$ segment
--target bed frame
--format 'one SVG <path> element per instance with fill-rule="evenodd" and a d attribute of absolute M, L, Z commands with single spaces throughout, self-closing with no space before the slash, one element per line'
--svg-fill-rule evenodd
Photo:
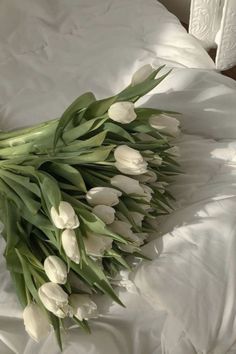
<path fill-rule="evenodd" d="M 226 70 L 236 65 L 236 0 L 191 0 L 190 20 L 189 27 L 189 32 L 201 41 L 202 45 L 207 49 L 214 47 L 217 47 L 216 56 L 216 68 L 220 71 Z"/>

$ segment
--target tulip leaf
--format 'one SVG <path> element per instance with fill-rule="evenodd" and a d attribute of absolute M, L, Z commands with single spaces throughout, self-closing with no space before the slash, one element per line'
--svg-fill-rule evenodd
<path fill-rule="evenodd" d="M 131 268 L 119 252 L 118 252 L 113 249 L 109 250 L 107 250 L 105 254 L 105 258 L 107 256 L 112 258 L 112 259 L 114 258 L 119 264 L 120 265 L 127 269 L 131 271 Z"/>
<path fill-rule="evenodd" d="M 63 140 L 64 140 L 66 144 L 68 144 L 82 136 L 95 130 L 99 128 L 108 118 L 103 116 L 102 117 L 98 117 L 87 121 L 83 123 L 78 126 L 71 129 L 67 131 L 63 134 Z"/>
<path fill-rule="evenodd" d="M 32 275 L 31 274 L 29 265 L 21 254 L 17 248 L 16 250 L 17 256 L 18 256 L 22 266 L 25 283 L 28 289 L 32 295 L 34 299 L 38 302 L 40 302 L 40 301 L 37 290 L 32 279 Z"/>
<path fill-rule="evenodd" d="M 153 260 L 149 257 L 141 253 L 142 252 L 135 251 L 132 255 L 137 258 L 143 259 L 148 261 L 152 261 Z"/>
<path fill-rule="evenodd" d="M 72 143 L 71 144 L 66 146 L 61 149 L 64 152 L 72 152 L 81 150 L 79 149 L 91 148 L 95 147 L 100 146 L 103 144 L 104 140 L 106 137 L 107 132 L 105 131 L 103 131 L 99 133 L 86 140 L 76 140 Z"/>
<path fill-rule="evenodd" d="M 78 97 L 66 110 L 61 117 L 58 123 L 55 133 L 54 138 L 53 146 L 54 150 L 57 144 L 57 143 L 62 136 L 64 131 L 66 127 L 69 123 L 74 117 L 74 114 L 78 112 L 80 110 L 87 107 L 92 102 L 95 100 L 95 96 L 90 92 L 88 92 Z"/>
<path fill-rule="evenodd" d="M 7 268 L 10 272 L 17 273 L 23 273 L 20 261 L 19 260 L 15 251 L 15 249 L 11 249 L 7 252 L 5 251 L 4 255 L 6 260 Z"/>
<path fill-rule="evenodd" d="M 113 149 L 114 149 L 115 145 L 111 145 L 109 146 L 104 146 L 97 148 L 94 149 L 89 152 L 85 153 L 73 158 L 69 158 L 68 156 L 68 163 L 74 165 L 72 164 L 91 163 L 102 162 L 106 160 L 110 154 Z"/>
<path fill-rule="evenodd" d="M 126 145 L 138 150 L 142 151 L 149 150 L 153 151 L 153 152 L 160 147 L 163 147 L 163 145 L 166 145 L 168 149 L 169 146 L 168 143 L 165 139 L 159 139 L 155 141 L 157 142 L 148 142 L 150 143 L 142 142 L 133 144 L 127 143 Z"/>
<path fill-rule="evenodd" d="M 40 208 L 41 206 L 40 202 L 36 201 L 35 199 L 35 195 L 30 191 L 28 189 L 17 183 L 12 179 L 9 179 L 9 178 L 5 176 L 4 179 L 5 183 L 11 188 L 22 201 L 27 208 L 29 209 L 32 214 L 36 214 Z"/>
<path fill-rule="evenodd" d="M 87 192 L 86 186 L 84 182 L 83 178 L 81 174 L 77 169 L 73 167 L 68 164 L 60 163 L 51 163 L 49 167 L 49 171 L 51 171 L 57 175 L 62 177 L 66 180 L 70 182 L 75 186 L 77 187 L 79 191 Z"/>
<path fill-rule="evenodd" d="M 121 139 L 121 137 L 133 143 L 135 143 L 135 141 L 134 139 L 127 131 L 117 124 L 111 123 L 105 123 L 104 125 L 104 129 L 107 131 L 117 135 L 118 137 L 119 135 L 119 142 Z"/>
<path fill-rule="evenodd" d="M 89 105 L 84 114 L 84 117 L 87 118 L 91 119 L 92 118 L 104 115 L 112 104 L 116 101 L 117 96 L 113 96 L 111 97 L 110 97 L 93 102 Z"/>
<path fill-rule="evenodd" d="M 20 210 L 23 206 L 22 200 L 18 197 L 10 187 L 0 178 L 0 195 L 2 195 L 6 198 L 13 201 Z"/>
<path fill-rule="evenodd" d="M 137 212 L 146 216 L 150 216 L 149 215 L 140 205 L 141 204 L 146 204 L 143 202 L 139 203 L 138 200 L 136 200 L 129 198 L 123 197 L 123 201 L 127 208 L 130 210 Z"/>
<path fill-rule="evenodd" d="M 165 113 L 163 114 L 174 115 L 180 115 L 180 113 L 174 111 L 162 110 L 151 108 L 144 108 L 140 107 L 142 108 L 136 108 L 135 111 L 137 115 L 137 119 L 142 119 L 146 120 L 150 118 L 151 116 L 155 115 L 159 115 Z M 175 118 L 174 116 L 173 118 Z"/>
<path fill-rule="evenodd" d="M 107 228 L 105 223 L 94 214 L 93 213 L 89 211 L 84 209 L 76 208 L 78 212 L 78 214 L 83 222 L 92 232 L 100 234 L 111 237 L 115 240 L 125 244 L 127 244 L 127 240 L 123 237 L 118 235 Z"/>
<path fill-rule="evenodd" d="M 149 123 L 137 121 L 132 121 L 127 128 L 128 131 L 133 132 L 144 133 L 148 133 L 155 132 L 155 129 L 151 127 Z"/>
<path fill-rule="evenodd" d="M 165 79 L 169 74 L 171 70 L 170 71 L 163 75 L 157 79 L 154 79 L 150 80 L 149 78 L 144 81 L 141 83 L 134 86 L 130 86 L 128 87 L 123 91 L 119 94 L 117 100 L 120 101 L 127 101 L 137 97 L 139 97 L 139 98 L 143 96 L 149 92 L 153 89 Z"/>
<path fill-rule="evenodd" d="M 90 334 L 91 332 L 90 328 L 87 321 L 85 320 L 81 321 L 77 318 L 74 316 L 73 319 L 75 322 L 76 323 L 86 332 Z"/>
<path fill-rule="evenodd" d="M 6 170 L 2 170 L 1 169 L 0 174 L 12 180 L 17 183 L 26 188 L 31 192 L 35 194 L 35 195 L 39 197 L 40 195 L 40 190 L 36 184 L 30 181 L 29 177 L 18 176 L 20 175 L 13 173 L 12 173 Z"/>
<path fill-rule="evenodd" d="M 120 300 L 114 291 L 104 273 L 100 267 L 99 267 L 95 261 L 93 261 L 90 257 L 86 257 L 86 261 L 82 259 L 82 261 L 81 265 L 80 265 L 73 263 L 71 264 L 71 268 L 82 277 L 85 281 L 86 282 L 95 287 L 101 291 L 105 294 L 109 295 L 113 300 L 119 304 L 124 307 L 123 303 Z"/>
<path fill-rule="evenodd" d="M 12 201 L 11 201 L 6 198 L 5 197 L 3 201 L 4 211 L 4 220 L 3 220 L 5 228 L 4 233 L 6 236 L 6 241 L 5 256 L 7 256 L 10 252 L 15 247 L 19 240 L 19 232 L 17 224 L 18 224 L 20 218 L 19 213 L 19 209 L 15 207 L 15 206 Z"/>
<path fill-rule="evenodd" d="M 43 171 L 41 171 L 36 173 L 39 181 L 42 194 L 45 202 L 49 212 L 51 208 L 53 206 L 57 209 L 61 200 L 61 193 L 57 180 L 47 173 Z"/>
<path fill-rule="evenodd" d="M 16 291 L 16 293 L 21 304 L 24 309 L 27 304 L 27 300 L 25 288 L 25 283 L 23 274 L 21 274 L 18 272 L 10 271 L 11 277 L 12 282 Z M 16 254 L 15 255 L 16 257 Z M 21 268 L 21 265 L 20 266 Z"/>
<path fill-rule="evenodd" d="M 37 227 L 41 230 L 44 231 L 45 228 L 45 230 L 54 231 L 55 229 L 55 228 L 50 221 L 45 215 L 40 212 L 34 215 L 29 212 L 28 209 L 24 208 L 22 208 L 21 211 L 21 216 L 27 221 L 33 225 Z"/>
<path fill-rule="evenodd" d="M 59 345 L 61 352 L 63 348 L 62 347 L 61 331 L 60 328 L 60 322 L 59 318 L 54 315 L 50 312 L 48 312 L 50 319 L 50 321 L 54 329 L 56 338 L 58 345 L 58 347 Z"/>

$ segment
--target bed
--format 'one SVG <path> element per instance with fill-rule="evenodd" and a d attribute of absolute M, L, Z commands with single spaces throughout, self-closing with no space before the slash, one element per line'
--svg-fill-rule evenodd
<path fill-rule="evenodd" d="M 90 0 L 39 0 L 1 0 L 0 5 L 0 93 L 1 129 L 10 129 L 57 117 L 74 98 L 86 90 L 92 90 L 98 98 L 114 93 L 128 83 L 133 72 L 141 66 L 148 63 L 157 66 L 163 64 L 174 69 L 166 80 L 139 104 L 181 112 L 182 135 L 174 141 L 181 151 L 180 162 L 185 173 L 177 178 L 170 188 L 177 200 L 176 209 L 170 216 L 157 220 L 157 231 L 144 248 L 144 253 L 153 258 L 152 262 L 144 261 L 137 265 L 135 271 L 124 282 L 125 288 L 118 288 L 119 295 L 127 308 L 122 308 L 103 297 L 96 299 L 101 316 L 92 322 L 92 335 L 87 335 L 73 326 L 63 337 L 65 354 L 79 353 L 102 354 L 108 353 L 119 354 L 213 354 L 236 353 L 236 305 L 235 236 L 236 218 L 235 214 L 236 198 L 236 129 L 235 121 L 236 103 L 236 82 L 216 73 L 214 63 L 198 41 L 188 34 L 176 17 L 167 11 L 164 6 L 154 0 Z M 35 343 L 25 334 L 22 318 L 22 311 L 15 295 L 3 257 L 4 243 L 0 240 L 0 354 L 60 353 L 52 333 L 43 342 Z"/>

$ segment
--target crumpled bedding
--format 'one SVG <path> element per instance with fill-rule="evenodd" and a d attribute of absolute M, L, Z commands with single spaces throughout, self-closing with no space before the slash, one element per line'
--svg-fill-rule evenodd
<path fill-rule="evenodd" d="M 130 277 L 134 284 L 127 283 L 129 291 L 118 289 L 119 295 L 128 308 L 124 309 L 104 297 L 96 299 L 102 317 L 92 321 L 92 334 L 88 335 L 74 327 L 63 335 L 64 353 L 115 354 L 213 354 L 236 353 L 235 303 L 236 281 L 235 259 L 236 185 L 236 82 L 212 71 L 214 64 L 197 42 L 187 34 L 175 17 L 156 1 L 124 0 L 117 1 L 99 0 L 58 0 L 54 1 L 46 0 L 0 0 L 0 96 L 1 130 L 34 123 L 58 116 L 74 98 L 86 90 L 93 90 L 98 97 L 109 95 L 124 87 L 129 81 L 131 75 L 141 64 L 150 63 L 157 66 L 163 63 L 177 67 L 160 86 L 148 95 L 140 104 L 182 112 L 180 119 L 183 133 L 175 142 L 181 152 L 180 161 L 184 174 L 177 177 L 170 187 L 176 198 L 176 209 L 169 217 L 157 220 L 157 232 L 151 236 L 150 243 L 144 247 L 144 252 L 153 258 L 153 262 L 145 261 L 140 263 Z M 5 244 L 0 240 L 0 354 L 60 353 L 53 334 L 38 344 L 29 339 L 23 329 L 22 312 L 12 287 L 2 254 Z"/>

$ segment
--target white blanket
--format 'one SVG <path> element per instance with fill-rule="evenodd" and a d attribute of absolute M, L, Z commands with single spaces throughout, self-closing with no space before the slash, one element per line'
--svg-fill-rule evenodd
<path fill-rule="evenodd" d="M 181 123 L 184 132 L 176 142 L 181 150 L 181 164 L 186 174 L 178 177 L 171 188 L 177 199 L 177 210 L 169 217 L 160 221 L 159 230 L 145 248 L 145 252 L 153 257 L 153 261 L 141 263 L 132 276 L 137 288 L 132 288 L 132 293 L 120 289 L 120 295 L 128 309 L 122 309 L 105 298 L 97 299 L 102 316 L 97 320 L 92 321 L 92 334 L 88 335 L 73 327 L 63 337 L 65 354 L 97 354 L 181 354 L 204 353 L 213 354 L 236 353 L 235 305 L 235 241 L 236 171 L 235 167 L 236 137 L 236 82 L 208 70 L 214 68 L 213 62 L 195 40 L 188 35 L 175 17 L 167 12 L 164 7 L 154 0 L 141 1 L 137 0 L 86 0 L 39 0 L 0 0 L 0 94 L 1 129 L 16 127 L 58 116 L 75 97 L 86 90 L 92 90 L 100 97 L 113 93 L 127 84 L 132 73 L 141 65 L 148 62 L 157 65 L 167 61 L 168 66 L 178 66 L 162 84 L 142 102 L 149 107 L 166 108 L 182 112 Z M 24 332 L 21 310 L 11 285 L 2 255 L 0 261 L 0 354 L 59 353 L 53 334 L 39 344 L 34 343 Z M 0 248 L 2 254 L 4 246 L 1 241 Z M 188 69 L 183 66 L 196 68 Z"/>

